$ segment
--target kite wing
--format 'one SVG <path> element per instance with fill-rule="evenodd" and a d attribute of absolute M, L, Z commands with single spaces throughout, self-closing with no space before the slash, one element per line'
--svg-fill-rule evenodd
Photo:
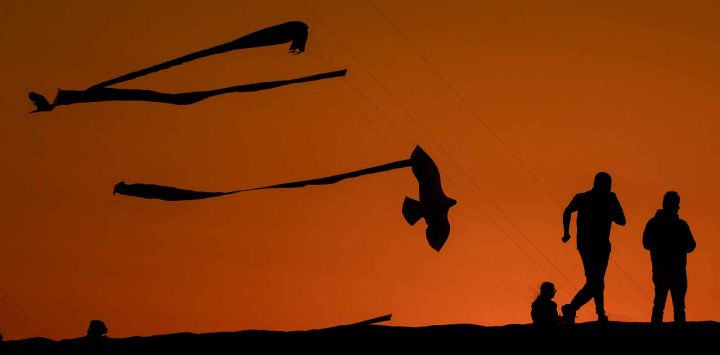
<path fill-rule="evenodd" d="M 439 252 L 446 242 L 449 237 L 450 231 L 450 226 L 449 221 L 447 217 L 447 211 L 441 221 L 435 221 L 427 226 L 426 231 L 426 238 L 430 246 L 435 250 Z"/>

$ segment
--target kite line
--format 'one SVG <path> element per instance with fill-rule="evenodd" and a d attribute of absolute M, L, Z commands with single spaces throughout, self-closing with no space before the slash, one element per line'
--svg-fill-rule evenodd
<path fill-rule="evenodd" d="M 367 0 L 394 30 L 415 53 L 434 73 L 444 84 L 463 104 L 481 124 L 509 154 L 526 172 L 561 210 L 563 205 L 518 156 L 511 150 L 509 146 L 480 116 L 474 108 L 470 105 L 432 64 L 409 40 L 389 18 L 377 5 L 373 0 Z M 651 300 L 650 296 L 644 291 L 614 259 L 610 260 L 647 300 Z M 513 221 L 506 216 L 508 220 L 541 255 L 549 260 L 530 239 L 519 230 Z M 562 272 L 553 264 L 556 269 L 561 272 L 562 277 L 569 282 Z M 504 215 L 504 211 L 497 209 Z"/>
<path fill-rule="evenodd" d="M 318 17 L 305 1 L 302 1 L 308 10 L 318 21 L 335 39 L 339 44 L 363 69 L 370 77 L 382 90 L 386 95 L 390 97 L 403 112 L 441 151 L 453 164 L 461 173 L 490 203 L 514 228 L 556 271 L 568 285 L 572 284 L 567 277 L 558 266 L 553 263 L 522 231 L 504 211 L 469 175 L 436 139 L 432 136 L 394 95 L 364 66 L 362 61 L 355 56 L 352 51 L 348 49 L 334 32 Z M 462 189 L 448 176 L 449 181 L 458 188 L 479 212 L 485 217 L 520 250 L 549 276 L 553 274 L 547 270 L 543 264 L 537 261 L 533 255 L 524 248 L 491 216 L 485 211 Z M 348 86 L 355 91 L 384 116 L 378 107 L 348 83 Z M 400 129 L 390 121 L 398 132 L 408 139 Z"/>

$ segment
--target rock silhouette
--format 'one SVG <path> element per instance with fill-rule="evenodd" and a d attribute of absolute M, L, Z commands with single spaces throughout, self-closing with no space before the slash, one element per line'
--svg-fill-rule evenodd
<path fill-rule="evenodd" d="M 86 333 L 86 338 L 93 339 L 99 339 L 107 334 L 108 330 L 104 322 L 100 320 L 92 320 L 90 323 Z"/>

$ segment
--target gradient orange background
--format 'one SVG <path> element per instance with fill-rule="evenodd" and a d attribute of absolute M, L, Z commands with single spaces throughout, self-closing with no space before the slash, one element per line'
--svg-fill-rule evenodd
<path fill-rule="evenodd" d="M 0 331 L 7 338 L 82 336 L 90 319 L 104 319 L 113 337 L 186 331 L 203 332 L 249 329 L 303 329 L 336 325 L 393 312 L 393 325 L 464 323 L 495 325 L 530 322 L 529 306 L 543 280 L 556 282 L 558 304 L 566 303 L 585 281 L 574 243 L 562 244 L 561 208 L 504 149 L 482 122 L 493 130 L 564 206 L 575 193 L 589 189 L 596 171 L 609 171 L 629 221 L 625 228 L 613 227 L 613 251 L 607 277 L 606 302 L 611 321 L 648 321 L 652 294 L 649 254 L 641 247 L 641 232 L 668 189 L 682 194 L 681 216 L 689 222 L 699 246 L 689 258 L 688 320 L 720 320 L 720 226 L 718 222 L 720 130 L 720 6 L 716 1 L 646 2 L 524 1 L 481 4 L 476 1 L 376 1 L 377 9 L 370 1 L 241 1 L 166 2 L 154 1 L 0 1 L 0 108 L 0 187 L 0 285 L 14 301 L 0 293 Z M 187 107 L 148 103 L 102 103 L 59 107 L 54 112 L 31 115 L 27 91 L 38 91 L 52 99 L 57 88 L 76 89 L 289 20 L 304 20 L 311 28 L 306 54 L 290 57 L 286 45 L 241 51 L 202 60 L 121 85 L 174 92 L 213 88 L 349 68 L 348 77 L 247 94 L 224 95 Z M 408 169 L 348 181 L 332 186 L 257 192 L 197 202 L 171 203 L 111 195 L 117 181 L 157 183 L 208 191 L 258 186 L 327 175 L 406 158 L 418 142 L 438 163 L 448 195 L 460 201 L 451 211 L 452 235 L 441 253 L 434 252 L 424 240 L 424 224 L 409 227 L 399 214 L 403 196 L 417 196 L 417 185 Z M 591 303 L 580 312 L 578 321 L 594 320 Z M 444 83 L 444 79 L 477 113 L 482 123 Z"/>

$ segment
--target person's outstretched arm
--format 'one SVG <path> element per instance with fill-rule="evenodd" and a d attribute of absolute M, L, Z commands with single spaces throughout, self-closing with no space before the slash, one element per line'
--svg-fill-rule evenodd
<path fill-rule="evenodd" d="M 569 227 L 571 219 L 571 214 L 578 210 L 578 197 L 577 195 L 571 200 L 570 204 L 566 208 L 563 213 L 563 227 L 564 233 L 562 238 L 563 244 L 570 240 L 571 237 L 569 233 Z"/>

